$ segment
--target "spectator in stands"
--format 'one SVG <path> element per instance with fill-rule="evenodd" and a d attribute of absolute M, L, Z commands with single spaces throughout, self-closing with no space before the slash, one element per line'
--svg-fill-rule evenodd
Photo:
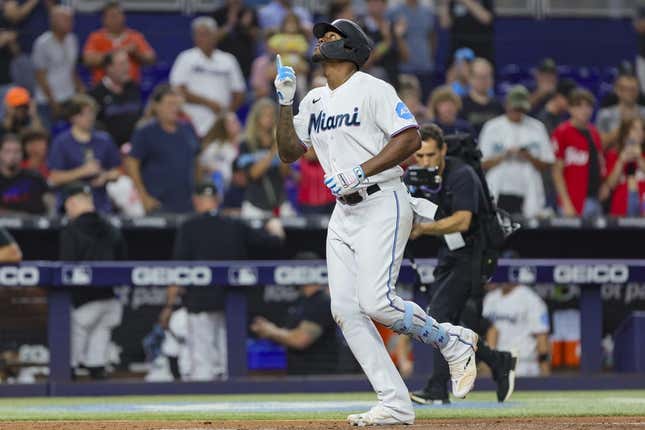
<path fill-rule="evenodd" d="M 353 9 L 351 0 L 332 0 L 329 5 L 328 12 L 328 22 L 331 22 L 337 19 L 344 19 L 355 20 L 356 17 Z"/>
<path fill-rule="evenodd" d="M 330 215 L 335 207 L 336 199 L 331 193 L 328 188 L 324 186 L 324 171 L 313 148 L 309 148 L 300 160 L 299 164 L 300 170 L 297 198 L 300 210 L 304 215 L 313 214 L 325 214 Z"/>
<path fill-rule="evenodd" d="M 281 162 L 277 154 L 276 128 L 277 110 L 276 104 L 271 99 L 261 99 L 254 104 L 248 117 L 245 139 L 240 146 L 240 155 L 237 161 L 238 166 L 246 171 L 249 183 L 246 189 L 245 198 L 242 207 L 242 216 L 250 218 L 271 216 L 287 209 L 286 204 L 285 179 L 291 171 L 289 166 Z"/>
<path fill-rule="evenodd" d="M 249 181 L 245 170 L 239 166 L 237 160 L 233 162 L 231 182 L 227 191 L 225 191 L 222 203 L 222 212 L 227 215 L 240 217 L 241 215 L 242 206 L 245 198 L 246 190 Z"/>
<path fill-rule="evenodd" d="M 336 329 L 330 310 L 330 300 L 326 286 L 311 283 L 300 287 L 300 297 L 289 310 L 287 320 L 283 328 L 261 316 L 255 317 L 250 326 L 251 331 L 259 337 L 271 340 L 287 348 L 287 373 L 292 374 L 323 374 L 336 373 L 339 347 L 336 334 Z M 303 252 L 294 257 L 299 260 L 307 260 L 318 259 L 318 255 L 308 252 Z"/>
<path fill-rule="evenodd" d="M 5 264 L 10 263 L 18 263 L 22 261 L 22 251 L 13 237 L 4 227 L 0 227 L 0 262 Z"/>
<path fill-rule="evenodd" d="M 568 98 L 570 94 L 577 86 L 575 82 L 569 79 L 563 79 L 558 81 L 555 92 L 547 102 L 542 111 L 535 116 L 538 120 L 542 121 L 546 128 L 550 136 L 556 128 L 568 118 Z M 545 194 L 548 207 L 553 209 L 557 209 L 557 192 L 554 185 L 552 171 L 543 171 L 542 176 L 545 190 Z"/>
<path fill-rule="evenodd" d="M 184 107 L 184 111 L 190 118 L 199 136 L 203 137 L 210 129 L 214 123 L 217 116 L 227 111 L 235 112 L 243 103 L 246 89 L 245 82 L 238 63 L 234 56 L 217 49 L 217 25 L 214 19 L 207 17 L 200 17 L 193 20 L 191 25 L 195 47 L 182 52 L 176 59 L 170 73 L 170 83 L 178 89 L 188 103 Z"/>
<path fill-rule="evenodd" d="M 124 164 L 126 172 L 132 179 L 147 213 L 158 211 L 172 213 L 185 213 L 193 210 L 190 198 L 193 187 L 195 161 L 199 148 L 199 141 L 191 125 L 181 121 L 179 117 L 182 106 L 182 97 L 169 85 L 164 84 L 157 86 L 151 96 L 153 120 L 135 130 L 132 140 L 132 150 L 126 158 Z"/>
<path fill-rule="evenodd" d="M 153 64 L 156 60 L 156 53 L 146 40 L 143 34 L 126 26 L 126 18 L 120 3 L 116 1 L 108 1 L 102 9 L 102 18 L 103 28 L 90 34 L 83 49 L 83 60 L 86 66 L 93 69 L 92 78 L 93 85 L 97 85 L 105 74 L 104 63 L 105 55 L 117 50 L 124 50 L 129 54 L 130 64 L 130 77 L 136 82 L 140 82 L 141 74 L 141 66 Z"/>
<path fill-rule="evenodd" d="M 429 110 L 434 123 L 440 127 L 445 135 L 460 133 L 468 133 L 476 137 L 474 129 L 468 122 L 458 117 L 458 113 L 462 107 L 462 101 L 454 92 L 450 86 L 444 85 L 434 90 L 430 97 Z"/>
<path fill-rule="evenodd" d="M 443 28 L 451 30 L 451 53 L 462 47 L 467 47 L 472 49 L 477 57 L 482 57 L 494 63 L 494 21 L 493 0 L 441 0 L 438 4 L 440 23 Z"/>
<path fill-rule="evenodd" d="M 550 136 L 555 129 L 568 118 L 568 98 L 570 94 L 577 86 L 575 82 L 569 79 L 563 79 L 558 81 L 555 92 L 550 97 L 544 106 L 544 107 L 536 116 L 536 118 L 543 122 Z"/>
<path fill-rule="evenodd" d="M 173 258 L 179 260 L 211 261 L 216 260 L 247 260 L 259 256 L 274 255 L 281 250 L 285 234 L 280 221 L 272 218 L 265 226 L 263 230 L 254 230 L 242 221 L 224 216 L 218 212 L 219 201 L 217 188 L 211 183 L 197 184 L 193 193 L 192 201 L 197 214 L 183 223 L 178 229 L 174 245 Z M 225 312 L 226 298 L 225 287 L 218 288 L 188 287 L 184 291 L 183 304 L 188 310 L 188 334 L 186 344 L 191 362 L 188 380 L 203 381 L 218 379 L 226 379 L 228 372 L 227 351 L 226 316 Z M 178 286 L 173 285 L 168 288 L 166 305 L 160 316 L 160 322 L 163 327 L 167 327 L 180 290 Z"/>
<path fill-rule="evenodd" d="M 495 99 L 493 95 L 493 68 L 491 64 L 488 60 L 482 58 L 478 58 L 473 61 L 471 69 L 471 75 L 469 81 L 470 85 L 470 89 L 467 95 L 462 98 L 462 108 L 458 116 L 464 119 L 474 127 L 476 133 L 479 134 L 485 122 L 504 113 L 504 109 L 500 102 Z"/>
<path fill-rule="evenodd" d="M 310 32 L 313 26 L 310 12 L 305 8 L 301 6 L 294 6 L 292 0 L 272 0 L 271 2 L 259 9 L 259 20 L 261 28 L 267 32 L 272 32 L 277 30 L 283 22 L 286 15 L 290 12 L 295 13 L 300 19 L 301 24 Z"/>
<path fill-rule="evenodd" d="M 641 3 L 637 4 L 633 21 L 634 28 L 638 35 L 638 53 L 636 59 L 636 67 L 638 76 L 640 83 L 641 93 L 645 93 L 645 3 Z"/>
<path fill-rule="evenodd" d="M 518 362 L 515 371 L 517 376 L 523 377 L 538 376 L 546 376 L 550 374 L 549 316 L 546 304 L 536 292 L 527 286 L 514 282 L 502 284 L 486 295 L 483 304 L 483 316 L 491 320 L 497 332 L 497 336 L 487 336 L 487 341 L 490 347 L 502 351 L 516 350 L 518 354 Z"/>
<path fill-rule="evenodd" d="M 612 88 L 612 90 L 603 94 L 598 106 L 598 109 L 609 107 L 613 107 L 619 103 L 619 98 L 616 92 L 616 88 L 615 84 Z M 629 76 L 636 75 L 634 67 L 630 61 L 625 60 L 620 63 L 617 69 L 617 76 L 621 76 L 625 75 Z M 645 106 L 645 93 L 639 91 L 637 102 L 639 106 Z"/>
<path fill-rule="evenodd" d="M 398 78 L 400 63 L 409 61 L 410 53 L 405 37 L 407 30 L 407 22 L 401 18 L 396 21 L 391 21 L 387 15 L 387 0 L 367 0 L 367 13 L 363 20 L 362 25 L 365 32 L 375 44 L 370 57 L 363 67 L 365 72 L 387 81 L 397 89 L 399 85 Z"/>
<path fill-rule="evenodd" d="M 571 92 L 569 99 L 569 106 L 570 120 L 557 127 L 552 136 L 556 155 L 556 161 L 553 167 L 553 179 L 558 195 L 558 202 L 562 214 L 566 216 L 577 216 L 590 217 L 602 215 L 602 208 L 599 201 L 599 194 L 605 171 L 604 159 L 600 135 L 596 129 L 590 121 L 595 103 L 595 97 L 585 89 L 580 88 Z"/>
<path fill-rule="evenodd" d="M 460 48 L 455 52 L 453 64 L 447 72 L 446 75 L 446 81 L 457 95 L 462 97 L 469 93 L 469 82 L 472 71 L 472 63 L 475 58 L 474 53 L 470 48 Z"/>
<path fill-rule="evenodd" d="M 13 87 L 5 93 L 4 104 L 4 114 L 0 128 L 0 134 L 8 133 L 19 134 L 24 130 L 28 128 L 35 127 L 42 128 L 42 123 L 38 115 L 35 101 L 31 97 L 28 91 L 22 87 Z"/>
<path fill-rule="evenodd" d="M 0 140 L 0 213 L 21 213 L 42 215 L 46 213 L 49 207 L 53 207 L 53 200 L 46 197 L 48 187 L 44 179 L 38 172 L 22 169 L 21 164 L 23 156 L 22 146 L 17 136 L 6 133 Z"/>
<path fill-rule="evenodd" d="M 425 99 L 429 95 L 437 50 L 437 29 L 438 25 L 437 18 L 432 9 L 418 0 L 406 0 L 390 11 L 389 16 L 392 21 L 396 22 L 402 19 L 407 23 L 407 30 L 404 36 L 408 47 L 412 47 L 415 55 L 410 55 L 407 61 L 402 63 L 400 68 L 402 72 L 415 75 L 420 80 L 422 92 L 421 98 Z"/>
<path fill-rule="evenodd" d="M 632 118 L 645 116 L 645 107 L 637 104 L 639 93 L 639 88 L 638 81 L 635 75 L 626 73 L 618 76 L 615 83 L 614 88 L 618 98 L 618 105 L 601 109 L 597 115 L 596 122 L 602 141 L 604 148 L 616 143 L 619 128 L 621 123 Z"/>
<path fill-rule="evenodd" d="M 530 98 L 531 106 L 530 114 L 534 115 L 542 111 L 550 97 L 556 92 L 558 81 L 558 77 L 557 66 L 554 60 L 550 58 L 545 58 L 538 66 L 534 73 L 535 83 L 535 88 L 531 94 Z"/>
<path fill-rule="evenodd" d="M 608 176 L 604 186 L 604 198 L 610 199 L 610 216 L 630 216 L 635 217 L 645 215 L 645 120 L 641 117 L 636 117 L 622 123 L 618 133 L 617 146 L 607 150 L 605 154 Z"/>
<path fill-rule="evenodd" d="M 16 10 L 18 3 L 16 0 L 0 2 L 0 97 L 4 100 L 6 92 L 10 89 L 13 84 L 13 80 L 11 70 L 12 60 L 17 56 L 20 51 L 18 43 L 18 34 L 13 25 L 16 20 Z M 4 105 L 0 107 L 0 117 L 4 112 Z M 32 0 L 31 3 L 36 3 L 36 0 Z"/>
<path fill-rule="evenodd" d="M 71 368 L 76 369 L 81 366 L 89 370 L 91 379 L 105 379 L 108 360 L 108 348 L 111 341 L 111 331 L 121 323 L 123 309 L 112 288 L 97 288 L 80 288 L 72 290 L 71 335 Z M 88 185 L 80 182 L 73 182 L 66 185 L 63 191 L 63 200 L 66 214 L 70 221 L 61 231 L 59 259 L 63 261 L 102 261 L 125 260 L 127 256 L 126 244 L 121 232 L 99 213 L 93 203 L 92 190 Z"/>
<path fill-rule="evenodd" d="M 73 10 L 66 6 L 59 5 L 51 8 L 50 23 L 50 30 L 42 34 L 34 43 L 32 57 L 35 69 L 37 84 L 35 95 L 40 116 L 44 126 L 49 129 L 52 123 L 63 116 L 63 108 L 75 93 L 84 91 L 84 87 L 76 70 L 79 54 L 79 44 L 76 36 L 73 32 L 74 20 Z"/>
<path fill-rule="evenodd" d="M 229 112 L 216 120 L 214 125 L 204 138 L 203 141 L 205 146 L 199 157 L 200 177 L 204 180 L 212 181 L 218 188 L 223 195 L 229 187 L 233 173 L 233 164 L 238 155 L 242 128 L 240 122 L 235 113 Z"/>
<path fill-rule="evenodd" d="M 308 39 L 306 30 L 301 25 L 299 17 L 294 12 L 289 12 L 286 16 L 279 30 L 268 39 L 267 44 L 268 48 L 271 53 L 280 55 L 284 65 L 293 67 L 297 76 L 307 76 L 309 72 L 309 64 L 305 57 L 310 48 L 310 44 Z M 300 98 L 308 91 L 306 78 L 296 81 L 297 89 L 297 96 Z"/>
<path fill-rule="evenodd" d="M 93 204 L 97 211 L 107 213 L 112 212 L 112 206 L 106 191 L 107 182 L 117 180 L 120 174 L 121 158 L 117 147 L 107 133 L 94 129 L 97 107 L 96 102 L 90 97 L 80 93 L 71 99 L 68 110 L 71 127 L 68 131 L 58 135 L 53 141 L 49 153 L 48 163 L 50 170 L 49 182 L 54 186 L 58 187 L 81 180 L 88 181 L 92 188 L 93 198 Z"/>
<path fill-rule="evenodd" d="M 44 130 L 36 128 L 31 128 L 24 131 L 20 136 L 25 157 L 21 165 L 22 168 L 38 172 L 43 178 L 47 179 L 50 173 L 47 161 L 47 157 L 49 142 L 49 134 Z"/>
<path fill-rule="evenodd" d="M 273 54 L 267 51 L 256 57 L 253 61 L 251 68 L 250 84 L 253 95 L 253 100 L 257 100 L 268 97 L 272 99 L 275 95 L 275 92 L 273 82 L 276 76 L 275 63 L 275 58 Z"/>
<path fill-rule="evenodd" d="M 422 101 L 422 92 L 421 85 L 418 78 L 414 75 L 408 74 L 401 74 L 399 77 L 399 88 L 398 93 L 399 97 L 406 105 L 410 111 L 416 118 L 417 122 L 421 122 L 427 119 L 428 114 L 428 110 Z M 326 78 L 321 76 L 324 81 L 323 87 L 326 83 Z"/>
<path fill-rule="evenodd" d="M 220 29 L 220 36 L 219 47 L 222 51 L 230 53 L 237 59 L 245 79 L 248 80 L 250 75 L 252 62 L 256 55 L 258 38 L 260 34 L 259 21 L 255 9 L 245 6 L 243 0 L 227 0 L 226 3 L 214 12 L 213 17 L 216 21 Z"/>
<path fill-rule="evenodd" d="M 98 84 L 91 90 L 90 94 L 96 101 L 99 107 L 97 118 L 98 127 L 109 133 L 116 144 L 121 147 L 124 143 L 130 142 L 135 126 L 141 115 L 142 107 L 141 90 L 139 84 L 130 79 L 130 64 L 127 52 L 123 50 L 117 50 L 105 55 L 103 64 L 106 74 Z"/>
<path fill-rule="evenodd" d="M 32 94 L 35 90 L 36 84 L 34 74 L 34 68 L 29 55 L 35 39 L 39 35 L 47 29 L 48 11 L 58 2 L 55 0 L 5 0 L 0 3 L 0 97 L 4 99 L 4 94 L 10 85 L 3 85 L 3 83 L 24 87 Z M 0 118 L 4 107 L 0 105 Z"/>
<path fill-rule="evenodd" d="M 479 144 L 483 157 L 482 166 L 486 173 L 486 178 L 491 192 L 495 198 L 498 206 L 512 214 L 520 214 L 526 217 L 537 217 L 545 208 L 545 198 L 541 172 L 551 168 L 554 159 L 553 150 L 549 137 L 543 124 L 526 114 L 530 110 L 529 91 L 519 84 L 510 90 L 506 98 L 506 114 L 486 122 L 479 137 Z"/>

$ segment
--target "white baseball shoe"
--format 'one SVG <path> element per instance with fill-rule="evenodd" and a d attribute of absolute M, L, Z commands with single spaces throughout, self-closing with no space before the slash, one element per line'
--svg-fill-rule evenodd
<path fill-rule="evenodd" d="M 475 354 L 477 349 L 478 336 L 474 331 L 460 326 L 456 326 L 448 323 L 439 324 L 446 329 L 450 337 L 449 343 L 441 351 L 449 366 L 451 377 L 453 395 L 458 398 L 463 398 L 473 389 L 477 373 Z"/>
<path fill-rule="evenodd" d="M 347 417 L 347 422 L 353 426 L 365 427 L 363 426 L 393 425 L 409 425 L 414 424 L 414 416 L 413 412 L 411 418 L 401 419 L 395 417 L 392 411 L 379 404 L 364 413 L 356 414 L 352 414 Z"/>

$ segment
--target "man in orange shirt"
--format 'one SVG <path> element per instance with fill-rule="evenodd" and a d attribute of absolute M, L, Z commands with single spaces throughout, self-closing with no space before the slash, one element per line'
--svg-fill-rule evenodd
<path fill-rule="evenodd" d="M 140 32 L 126 27 L 126 21 L 124 12 L 120 4 L 115 1 L 110 1 L 103 7 L 102 16 L 103 28 L 91 33 L 86 42 L 83 52 L 83 60 L 86 66 L 93 69 L 92 82 L 97 85 L 105 74 L 103 63 L 106 54 L 118 50 L 124 50 L 128 52 L 130 60 L 130 74 L 133 81 L 140 82 L 140 65 L 149 65 L 154 63 L 156 59 L 156 54 L 154 50 L 148 43 Z"/>

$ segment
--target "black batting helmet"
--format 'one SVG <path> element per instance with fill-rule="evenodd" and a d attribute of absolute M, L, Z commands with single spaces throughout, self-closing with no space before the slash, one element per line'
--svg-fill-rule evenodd
<path fill-rule="evenodd" d="M 314 25 L 313 32 L 316 38 L 320 39 L 328 32 L 332 31 L 340 35 L 343 39 L 335 41 L 322 43 L 319 48 L 320 53 L 324 60 L 341 60 L 353 62 L 360 69 L 368 59 L 370 55 L 373 43 L 361 28 L 355 22 L 345 19 L 338 19 L 330 23 L 318 23 Z"/>

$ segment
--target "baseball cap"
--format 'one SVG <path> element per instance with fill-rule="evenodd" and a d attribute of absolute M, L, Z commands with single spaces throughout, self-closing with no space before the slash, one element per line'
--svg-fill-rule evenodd
<path fill-rule="evenodd" d="M 193 191 L 194 195 L 203 196 L 217 196 L 218 191 L 216 185 L 211 182 L 204 182 L 198 183 L 195 187 Z"/>
<path fill-rule="evenodd" d="M 506 103 L 510 109 L 515 109 L 522 110 L 526 112 L 530 111 L 529 93 L 527 89 L 522 85 L 516 85 L 510 89 L 506 96 Z"/>
<path fill-rule="evenodd" d="M 62 195 L 62 201 L 65 202 L 69 198 L 82 193 L 86 194 L 90 196 L 92 192 L 90 186 L 86 183 L 80 181 L 76 181 L 68 184 L 63 187 L 61 191 Z"/>
<path fill-rule="evenodd" d="M 457 49 L 454 54 L 454 60 L 455 62 L 466 61 L 471 61 L 475 59 L 475 55 L 473 50 L 469 48 L 465 47 L 464 47 Z"/>
<path fill-rule="evenodd" d="M 548 73 L 553 73 L 553 74 L 557 73 L 557 66 L 555 61 L 551 58 L 544 58 L 539 64 L 537 70 L 541 72 Z"/>
<path fill-rule="evenodd" d="M 576 82 L 570 79 L 560 79 L 556 87 L 556 94 L 557 94 L 561 95 L 568 99 L 570 93 L 574 90 L 577 86 Z"/>
<path fill-rule="evenodd" d="M 17 86 L 13 87 L 6 93 L 4 101 L 5 105 L 12 107 L 16 107 L 24 105 L 29 104 L 31 99 L 28 90 L 22 87 Z"/>

